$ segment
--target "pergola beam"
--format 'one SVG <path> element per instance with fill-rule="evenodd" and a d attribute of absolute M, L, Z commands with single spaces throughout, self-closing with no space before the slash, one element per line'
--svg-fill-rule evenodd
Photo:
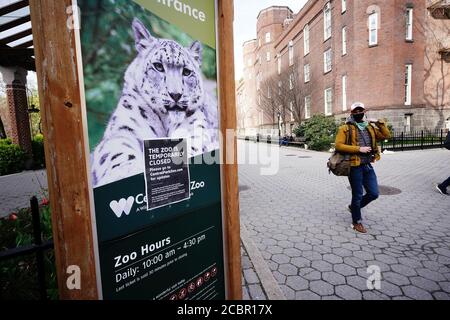
<path fill-rule="evenodd" d="M 22 0 L 0 8 L 0 16 L 3 16 L 10 13 L 21 9 L 30 5 L 28 0 Z"/>
<path fill-rule="evenodd" d="M 4 24 L 0 25 L 0 32 L 7 31 L 5 30 L 11 29 L 20 25 L 28 22 L 32 20 L 31 19 L 30 15 L 29 15 L 22 17 L 9 22 Z"/>
<path fill-rule="evenodd" d="M 4 44 L 5 45 L 9 43 L 13 42 L 22 38 L 32 35 L 32 28 L 28 29 L 18 33 L 2 39 L 0 39 L 0 44 Z"/>

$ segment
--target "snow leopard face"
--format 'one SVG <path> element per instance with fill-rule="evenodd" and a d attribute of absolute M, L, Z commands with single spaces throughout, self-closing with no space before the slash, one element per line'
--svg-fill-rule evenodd
<path fill-rule="evenodd" d="M 144 98 L 152 109 L 161 115 L 166 115 L 170 113 L 193 113 L 203 102 L 204 90 L 201 72 L 202 54 L 202 44 L 196 40 L 188 49 L 171 40 L 159 39 L 153 37 L 145 26 L 136 18 L 133 22 L 133 28 L 138 55 L 128 70 L 125 77 L 126 85 L 130 86 Z"/>

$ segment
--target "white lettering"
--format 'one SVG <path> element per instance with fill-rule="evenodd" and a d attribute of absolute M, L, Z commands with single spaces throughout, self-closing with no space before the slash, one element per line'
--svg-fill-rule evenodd
<path fill-rule="evenodd" d="M 176 0 L 157 0 L 158 3 L 174 9 L 178 12 L 182 13 L 202 22 L 206 22 L 206 14 L 202 11 L 196 8 L 192 8 L 187 4 L 180 2 L 182 1 Z"/>

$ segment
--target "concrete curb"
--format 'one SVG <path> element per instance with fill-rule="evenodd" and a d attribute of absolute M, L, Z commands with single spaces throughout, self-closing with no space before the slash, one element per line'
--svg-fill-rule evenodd
<path fill-rule="evenodd" d="M 278 284 L 259 250 L 256 245 L 251 238 L 244 224 L 241 224 L 241 240 L 255 269 L 255 271 L 259 278 L 262 286 L 267 296 L 268 300 L 286 300 L 286 298 Z"/>

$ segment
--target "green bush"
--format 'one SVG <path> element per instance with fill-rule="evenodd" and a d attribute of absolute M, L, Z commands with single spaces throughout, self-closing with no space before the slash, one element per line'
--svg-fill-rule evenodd
<path fill-rule="evenodd" d="M 0 262 L 0 300 L 38 300 L 40 297 L 37 282 L 37 268 L 35 255 L 29 255 Z M 16 213 L 11 214 L 8 218 L 0 219 L 0 251 L 33 244 L 33 234 L 31 209 L 24 209 Z M 58 299 L 58 295 L 54 251 L 49 249 L 44 255 L 47 295 L 52 300 Z M 51 212 L 49 205 L 42 205 L 40 209 L 41 225 L 44 242 L 52 239 Z"/>
<path fill-rule="evenodd" d="M 332 143 L 334 143 L 338 126 L 334 117 L 327 117 L 322 114 L 317 114 L 308 119 L 304 124 L 304 136 L 308 145 L 310 149 L 318 151 L 328 151 L 331 147 Z"/>
<path fill-rule="evenodd" d="M 301 123 L 298 127 L 294 128 L 293 133 L 294 133 L 296 137 L 304 137 L 305 135 L 305 122 Z"/>
<path fill-rule="evenodd" d="M 27 157 L 25 152 L 17 145 L 12 144 L 10 140 L 6 139 L 0 141 L 0 175 L 5 175 L 20 172 L 25 169 L 24 168 L 25 161 Z"/>
<path fill-rule="evenodd" d="M 37 135 L 36 135 L 32 141 L 33 162 L 36 169 L 45 168 L 45 160 L 44 143 L 44 139 L 43 135 L 39 134 Z"/>

